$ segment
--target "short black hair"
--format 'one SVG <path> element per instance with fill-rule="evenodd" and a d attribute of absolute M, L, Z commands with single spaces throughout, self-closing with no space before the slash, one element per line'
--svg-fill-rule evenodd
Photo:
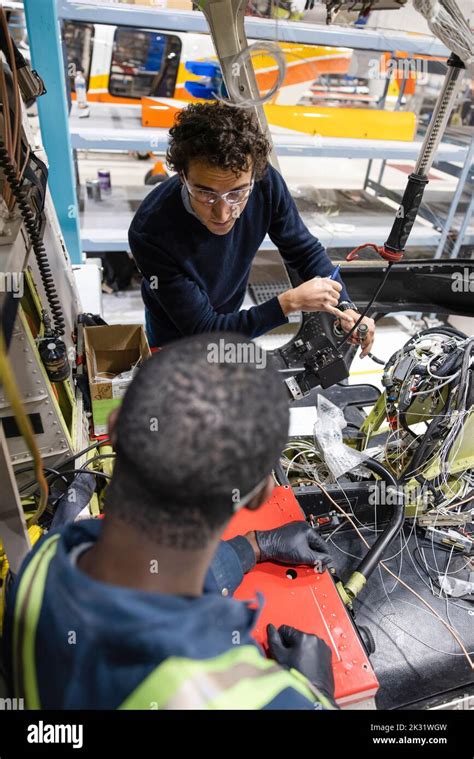
<path fill-rule="evenodd" d="M 231 169 L 237 176 L 253 167 L 255 180 L 261 179 L 265 173 L 272 145 L 262 131 L 253 113 L 246 109 L 228 105 L 219 101 L 214 103 L 192 103 L 178 113 L 174 125 L 170 130 L 170 140 L 167 156 L 167 164 L 177 172 L 187 173 L 190 160 L 197 159 L 222 169 Z"/>
<path fill-rule="evenodd" d="M 265 362 L 267 355 L 248 339 L 238 334 L 220 332 L 193 336 L 170 344 L 146 361 L 128 388 L 118 417 L 115 471 L 106 495 L 106 511 L 147 534 L 162 545 L 186 548 L 202 548 L 233 514 L 235 501 L 245 497 L 272 471 L 287 440 L 289 416 L 288 398 L 278 372 Z"/>

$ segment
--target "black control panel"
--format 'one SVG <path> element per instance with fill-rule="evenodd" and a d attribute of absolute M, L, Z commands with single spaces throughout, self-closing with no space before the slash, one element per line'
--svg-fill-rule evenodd
<path fill-rule="evenodd" d="M 322 313 L 304 314 L 303 323 L 297 335 L 291 343 L 276 352 L 282 360 L 284 368 L 279 369 L 288 375 L 284 380 L 292 397 L 297 400 L 308 394 L 313 387 L 319 386 L 327 388 L 348 377 L 350 361 L 347 355 L 348 351 L 347 344 L 344 353 L 338 349 L 338 342 L 335 337 L 333 327 L 335 320 L 330 315 Z"/>

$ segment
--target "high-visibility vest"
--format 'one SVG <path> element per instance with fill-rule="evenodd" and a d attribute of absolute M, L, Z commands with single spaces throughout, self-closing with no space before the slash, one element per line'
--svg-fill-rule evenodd
<path fill-rule="evenodd" d="M 198 660 L 181 657 L 169 657 L 154 669 L 133 691 L 118 708 L 143 710 L 184 709 L 261 709 L 287 688 L 291 688 L 313 702 L 316 708 L 334 709 L 326 697 L 298 671 L 284 669 L 275 662 L 264 657 L 254 645 L 237 646 L 213 659 Z M 41 705 L 37 677 L 35 656 L 36 636 L 42 605 L 49 565 L 57 550 L 60 535 L 56 534 L 45 540 L 25 569 L 18 588 L 14 610 L 13 655 L 14 695 L 23 698 L 26 709 L 40 709 Z"/>

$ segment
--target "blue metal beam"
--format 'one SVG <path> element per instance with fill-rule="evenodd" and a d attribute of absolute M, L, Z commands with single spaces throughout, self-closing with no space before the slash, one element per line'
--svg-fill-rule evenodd
<path fill-rule="evenodd" d="M 65 76 L 56 0 L 25 0 L 25 12 L 33 67 L 36 69 L 45 82 L 47 93 L 38 99 L 38 107 L 42 139 L 48 159 L 49 169 L 49 185 L 58 218 L 70 258 L 73 263 L 82 263 L 79 222 L 79 212 L 76 191 L 76 184 L 69 130 Z"/>
<path fill-rule="evenodd" d="M 338 26 L 245 17 L 245 29 L 248 39 L 258 39 L 351 48 L 387 52 L 399 50 L 432 56 L 449 56 L 449 51 L 440 40 L 434 37 L 406 34 L 402 32 L 390 32 L 374 29 L 366 29 Z M 179 11 L 127 4 L 95 5 L 89 0 L 57 0 L 59 17 L 76 21 L 157 29 L 168 31 L 183 31 L 209 33 L 209 27 L 201 11 Z"/>

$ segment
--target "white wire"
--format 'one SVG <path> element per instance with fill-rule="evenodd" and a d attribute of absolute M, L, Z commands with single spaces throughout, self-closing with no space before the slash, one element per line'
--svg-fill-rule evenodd
<path fill-rule="evenodd" d="M 418 565 L 412 555 L 407 543 L 408 554 L 414 568 L 423 584 L 425 584 L 431 592 L 434 597 L 438 597 L 438 594 L 433 585 L 430 570 L 424 552 L 424 547 L 419 544 L 417 534 L 415 530 L 414 537 L 420 558 L 424 564 L 429 582 L 429 585 L 420 573 Z M 449 598 L 451 605 L 455 606 L 465 611 L 471 611 L 470 607 L 465 607 Z M 432 568 L 433 571 L 436 571 Z M 432 549 L 434 551 L 433 546 Z"/>
<path fill-rule="evenodd" d="M 465 656 L 464 652 L 450 652 L 439 649 L 418 637 L 412 632 L 407 630 L 398 623 L 390 619 L 392 614 L 387 614 L 382 618 L 387 618 L 399 629 L 407 635 L 426 647 L 443 655 L 452 656 Z M 417 606 L 417 605 L 401 599 L 398 599 L 399 602 L 417 609 L 421 609 L 428 614 L 435 620 L 436 616 L 432 612 L 421 605 Z M 388 599 L 391 604 L 393 609 L 393 616 L 397 616 L 397 612 L 390 599 Z M 474 652 L 468 652 L 472 656 Z"/>
<path fill-rule="evenodd" d="M 344 489 L 339 481 L 339 478 L 335 478 L 337 484 L 339 488 L 343 494 L 346 500 L 350 510 L 350 514 L 354 519 L 357 523 L 366 529 L 371 529 L 357 517 L 352 507 L 351 502 Z M 376 526 L 377 524 L 377 505 L 375 502 L 374 507 L 374 515 L 375 529 L 371 530 L 375 533 L 381 532 L 381 530 L 378 530 Z M 324 484 L 323 482 L 319 484 Z"/>
<path fill-rule="evenodd" d="M 453 380 L 450 376 L 447 380 L 439 384 L 433 388 L 428 388 L 427 390 L 419 391 L 412 392 L 411 395 L 412 397 L 420 395 L 425 395 L 429 393 L 431 393 L 438 390 L 448 384 Z M 453 376 L 457 377 L 461 370 L 459 370 L 460 371 Z"/>
<path fill-rule="evenodd" d="M 420 573 L 417 565 L 413 558 L 409 549 L 408 542 L 413 532 L 415 521 L 410 534 L 407 539 L 401 532 L 400 537 L 405 540 L 405 547 L 416 571 L 425 586 L 435 595 L 432 583 L 431 588 Z M 412 637 L 420 643 L 438 652 L 448 655 L 465 656 L 464 652 L 457 653 L 451 652 L 446 652 L 439 650 L 407 631 L 402 627 L 394 622 L 395 625 Z M 420 608 L 428 612 L 434 619 L 438 618 L 431 611 L 425 608 L 423 604 L 415 605 L 403 600 L 399 598 L 398 601 L 414 607 L 415 608 Z M 397 613 L 387 591 L 382 574 L 381 581 L 386 596 L 395 614 Z M 450 598 L 449 601 L 451 604 L 465 611 L 471 611 L 468 609 L 453 602 Z M 455 632 L 461 639 L 461 636 L 447 615 L 448 621 Z M 418 545 L 417 535 L 415 531 L 415 539 Z M 431 584 L 431 578 L 428 572 L 428 576 Z M 379 571 L 381 574 L 381 567 L 378 566 Z M 471 656 L 474 652 L 469 652 Z M 391 615 L 384 615 L 388 617 Z"/>

